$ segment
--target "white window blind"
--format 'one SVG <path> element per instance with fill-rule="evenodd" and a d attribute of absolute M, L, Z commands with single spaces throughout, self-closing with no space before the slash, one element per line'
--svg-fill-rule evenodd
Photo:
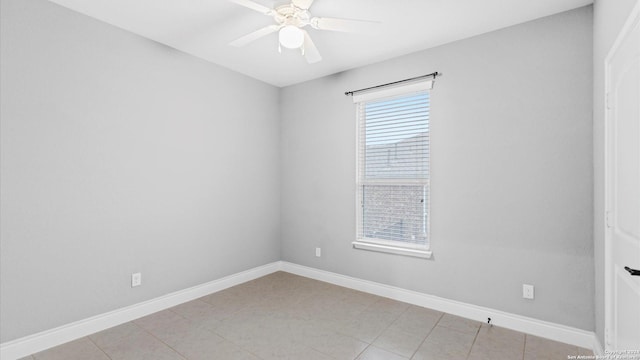
<path fill-rule="evenodd" d="M 357 196 L 358 214 L 357 239 L 354 246 L 383 251 L 396 248 L 403 248 L 428 250 L 429 244 L 429 136 L 430 94 L 425 88 L 430 88 L 430 81 L 425 87 L 424 83 L 417 91 L 415 84 L 402 92 L 402 88 L 393 90 L 396 94 L 382 98 L 369 95 L 365 98 L 356 99 L 358 118 L 358 163 Z M 360 245 L 375 244 L 375 248 Z"/>

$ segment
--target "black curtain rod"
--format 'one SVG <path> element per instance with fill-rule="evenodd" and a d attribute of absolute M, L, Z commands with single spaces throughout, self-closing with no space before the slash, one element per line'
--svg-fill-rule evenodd
<path fill-rule="evenodd" d="M 433 77 L 434 79 L 438 76 L 441 76 L 442 74 L 438 72 L 428 74 L 424 75 L 406 79 L 393 82 L 374 86 L 366 88 L 350 91 L 345 92 L 346 97 L 347 96 L 351 96 L 355 93 L 387 86 L 393 85 L 401 83 L 415 80 L 429 77 Z"/>

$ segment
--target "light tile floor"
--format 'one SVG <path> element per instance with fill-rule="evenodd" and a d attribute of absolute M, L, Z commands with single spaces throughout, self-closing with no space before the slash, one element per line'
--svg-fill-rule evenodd
<path fill-rule="evenodd" d="M 568 355 L 593 355 L 589 350 L 493 326 L 428 309 L 282 272 L 278 272 L 201 298 L 24 358 L 31 360 L 206 360 L 219 359 L 225 360 L 318 359 L 399 360 L 408 359 L 425 360 L 462 359 L 477 360 L 481 359 L 500 360 L 567 359 Z"/>

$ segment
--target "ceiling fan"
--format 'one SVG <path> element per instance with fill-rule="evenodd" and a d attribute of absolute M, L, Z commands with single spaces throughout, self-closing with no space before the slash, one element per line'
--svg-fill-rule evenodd
<path fill-rule="evenodd" d="M 319 17 L 311 17 L 309 9 L 315 0 L 292 0 L 291 3 L 278 6 L 273 9 L 250 0 L 228 0 L 234 3 L 259 12 L 265 15 L 273 17 L 276 23 L 265 27 L 234 40 L 230 45 L 238 47 L 244 46 L 251 42 L 275 32 L 279 32 L 279 52 L 282 47 L 293 49 L 299 49 L 309 63 L 316 63 L 322 59 L 320 54 L 307 31 L 302 28 L 309 26 L 314 29 L 347 32 L 355 31 L 364 24 L 372 22 L 359 20 Z"/>

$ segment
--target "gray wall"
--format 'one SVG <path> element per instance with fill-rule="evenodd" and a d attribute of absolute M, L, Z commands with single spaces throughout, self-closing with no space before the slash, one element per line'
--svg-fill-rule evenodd
<path fill-rule="evenodd" d="M 402 57 L 282 89 L 281 95 L 282 259 L 338 273 L 589 330 L 594 328 L 593 204 L 592 129 L 592 7 L 585 7 Z M 444 72 L 436 82 L 431 101 L 432 170 L 431 237 L 434 259 L 426 260 L 352 249 L 355 231 L 355 108 L 345 91 L 432 72 Z M 523 282 L 536 285 L 535 301 L 521 299 Z M 322 247 L 322 258 L 314 257 L 314 247 Z"/>
<path fill-rule="evenodd" d="M 594 4 L 594 98 L 593 126 L 594 148 L 593 156 L 594 170 L 594 221 L 595 285 L 595 330 L 600 341 L 604 346 L 604 314 L 605 310 L 604 303 L 604 214 L 605 210 L 604 201 L 604 119 L 605 115 L 604 104 L 605 83 L 604 74 L 604 61 L 618 34 L 621 30 L 634 5 L 637 0 L 596 0 Z"/>
<path fill-rule="evenodd" d="M 596 271 L 601 274 L 602 155 L 602 106 L 597 102 L 592 134 L 592 72 L 596 76 L 595 99 L 602 99 L 600 63 L 633 0 L 596 1 L 595 49 L 596 69 L 592 69 L 591 7 L 583 8 L 280 90 L 73 12 L 43 0 L 1 0 L 0 173 L 0 343 L 203 283 L 282 258 L 287 261 L 590 330 L 594 329 L 592 214 L 592 160 L 596 168 L 595 205 Z M 355 231 L 355 117 L 353 104 L 343 91 L 435 71 L 443 72 L 432 95 L 432 245 L 435 259 L 425 260 L 351 249 Z M 602 278 L 596 275 L 596 329 L 602 334 Z M 536 301 L 521 299 L 521 283 L 536 284 Z M 143 286 L 131 290 L 129 284 L 131 272 L 143 273 Z M 324 249 L 322 258 L 314 258 L 315 246 Z"/>
<path fill-rule="evenodd" d="M 278 89 L 73 12 L 43 0 L 1 0 L 1 197 L 1 250 L 0 327 L 1 343 L 278 260 L 279 254 L 279 204 L 279 127 Z M 130 289 L 130 273 L 141 271 L 144 285 Z"/>

